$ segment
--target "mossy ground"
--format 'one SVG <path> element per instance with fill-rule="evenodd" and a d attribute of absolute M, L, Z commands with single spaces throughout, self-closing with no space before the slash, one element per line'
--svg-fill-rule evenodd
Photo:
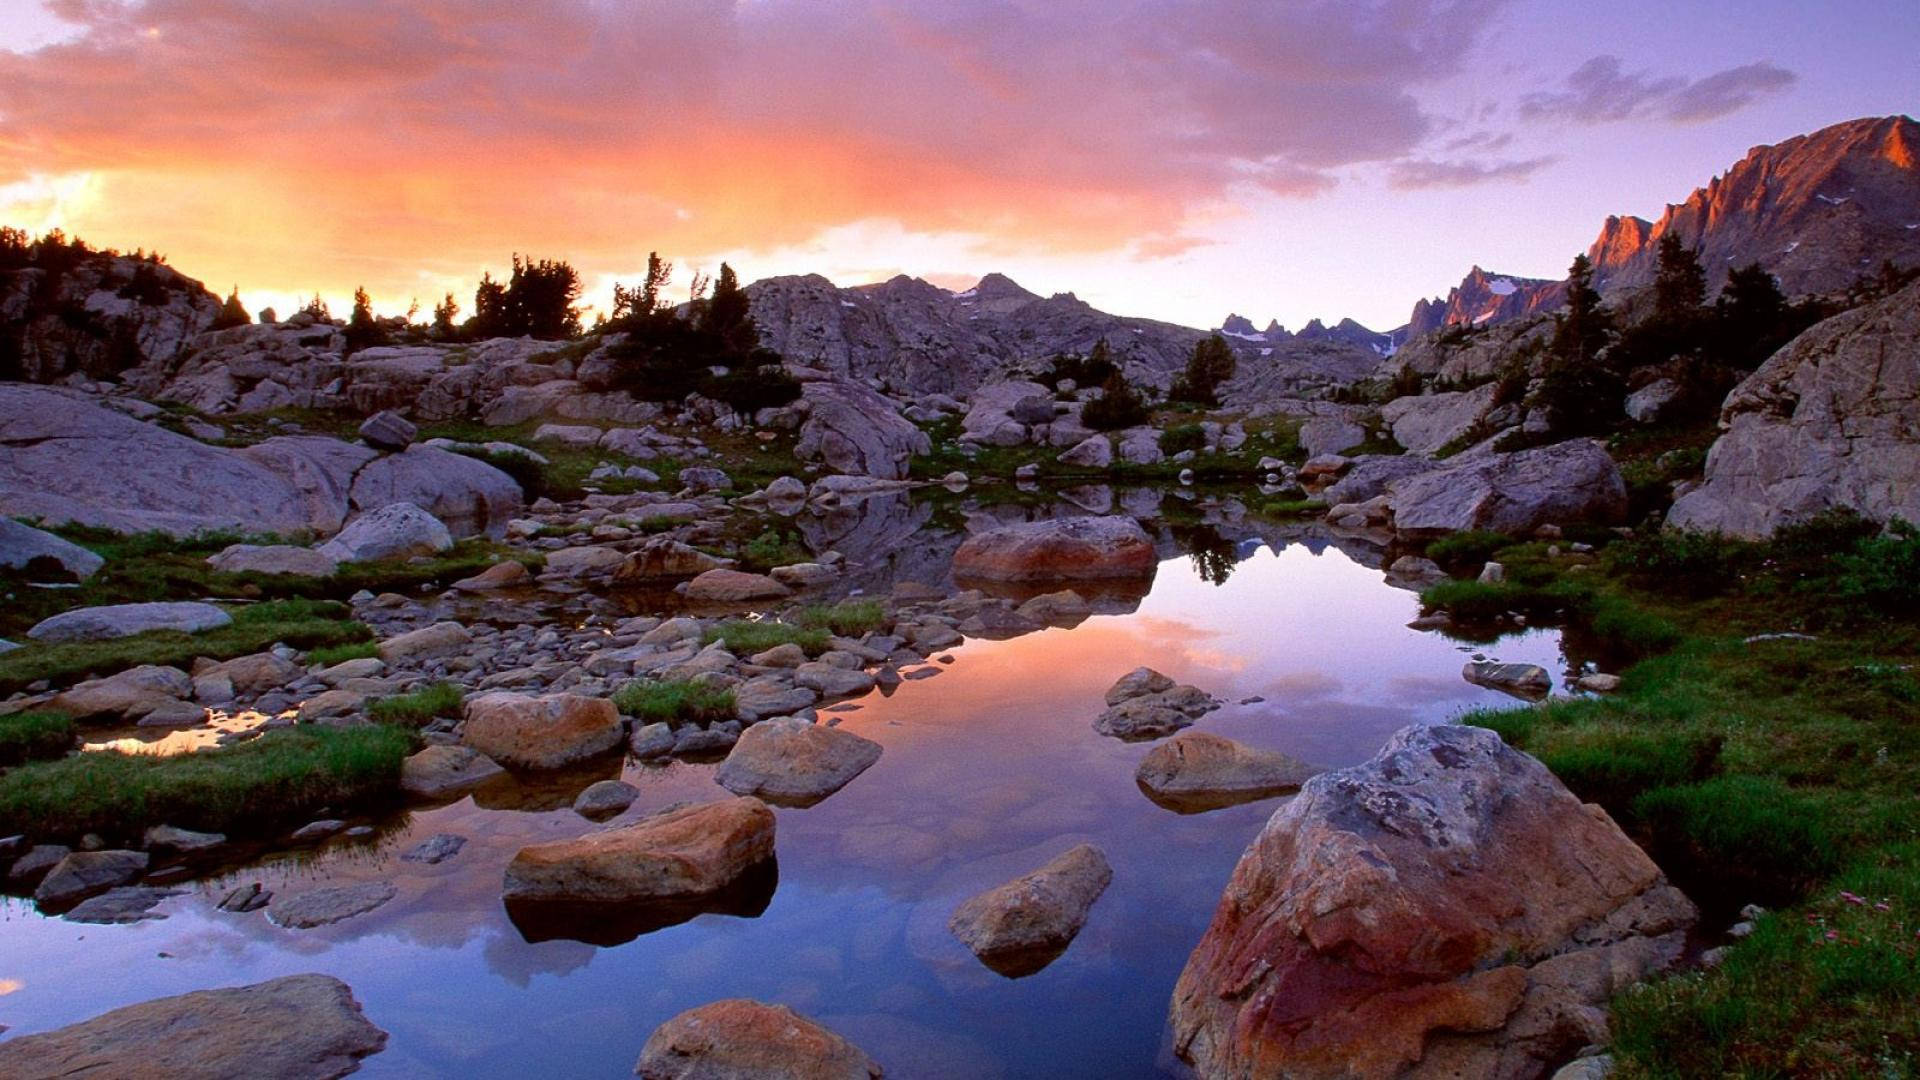
<path fill-rule="evenodd" d="M 1792 531 L 1763 546 L 1674 533 L 1613 545 L 1582 573 L 1549 572 L 1538 545 L 1500 544 L 1484 537 L 1456 537 L 1439 553 L 1457 560 L 1492 556 L 1521 572 L 1504 586 L 1453 582 L 1426 593 L 1428 604 L 1449 609 L 1518 610 L 1558 605 L 1573 618 L 1641 647 L 1618 695 L 1469 714 L 1464 721 L 1490 727 L 1546 763 L 1578 796 L 1602 804 L 1706 910 L 1706 927 L 1723 928 L 1746 902 L 1779 908 L 1717 968 L 1655 981 L 1616 1000 L 1615 1048 L 1623 1076 L 1911 1076 L 1920 1051 L 1920 735 L 1920 607 L 1906 603 L 1920 539 L 1834 519 Z"/>

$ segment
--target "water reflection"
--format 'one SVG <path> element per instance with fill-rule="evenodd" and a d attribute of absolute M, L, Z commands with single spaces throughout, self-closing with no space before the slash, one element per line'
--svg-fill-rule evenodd
<path fill-rule="evenodd" d="M 503 871 L 518 848 L 598 829 L 568 808 L 587 784 L 619 775 L 641 792 L 614 827 L 676 803 L 727 798 L 708 763 L 643 764 L 611 758 L 545 777 L 510 776 L 466 799 L 393 815 L 372 839 L 244 858 L 162 904 L 165 921 L 89 928 L 39 916 L 25 901 L 0 901 L 0 974 L 26 983 L 0 1000 L 0 1020 L 25 1033 L 157 996 L 319 970 L 347 981 L 391 1042 L 358 1074 L 373 1077 L 625 1076 L 651 1028 L 689 1006 L 736 995 L 787 1003 L 841 1032 L 886 1065 L 890 1076 L 1156 1076 L 1171 984 L 1211 915 L 1233 862 L 1281 800 L 1272 798 L 1187 815 L 1154 803 L 1133 781 L 1148 746 L 1101 738 L 1090 727 L 1114 678 L 1144 663 L 1229 702 L 1195 727 L 1331 767 L 1362 761 L 1396 728 L 1507 700 L 1461 680 L 1461 663 L 1474 651 L 1563 670 L 1558 633 L 1533 629 L 1482 649 L 1406 629 L 1417 599 L 1382 583 L 1384 549 L 1311 527 L 1266 525 L 1222 506 L 1166 500 L 1186 517 L 1147 521 L 1165 559 L 1152 581 L 1101 596 L 1086 622 L 960 645 L 937 677 L 866 696 L 832 718 L 886 750 L 858 780 L 810 809 L 777 809 L 778 868 L 728 911 L 692 912 L 670 925 L 632 925 L 605 912 L 525 913 L 502 903 Z M 1105 850 L 1115 876 L 1073 944 L 1046 968 L 1012 981 L 983 966 L 945 927 L 954 906 L 1085 841 Z M 846 514 L 793 519 L 813 550 L 864 548 L 875 565 L 850 572 L 825 594 L 883 594 L 905 579 L 943 586 L 969 517 L 978 523 L 1082 511 L 1069 504 L 1004 507 L 885 498 L 851 501 Z M 297 932 L 214 908 L 227 891 L 257 881 L 276 893 L 376 880 L 394 883 L 399 896 L 376 911 L 330 926 Z M 438 832 L 464 836 L 468 844 L 441 864 L 408 863 L 398 856 Z M 1154 513 L 1158 492 L 1118 491 L 1114 503 Z M 584 593 L 561 602 L 618 613 L 620 598 Z"/>

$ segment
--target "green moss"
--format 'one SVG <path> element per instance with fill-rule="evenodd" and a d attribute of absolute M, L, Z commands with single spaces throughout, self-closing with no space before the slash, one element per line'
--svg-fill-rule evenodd
<path fill-rule="evenodd" d="M 19 765 L 27 762 L 63 756 L 74 746 L 75 732 L 71 720 L 63 714 L 26 712 L 0 717 L 0 767 Z"/>
<path fill-rule="evenodd" d="M 437 682 L 405 694 L 377 699 L 367 705 L 367 715 L 376 722 L 414 727 L 422 727 L 437 718 L 458 716 L 463 700 L 463 691 L 457 686 L 448 682 Z"/>
<path fill-rule="evenodd" d="M 685 680 L 636 680 L 621 687 L 611 699 L 622 714 L 634 717 L 639 723 L 678 722 L 709 723 L 733 719 L 736 714 L 735 698 L 732 689 L 721 689 Z"/>
<path fill-rule="evenodd" d="M 244 835 L 263 835 L 311 817 L 323 809 L 336 813 L 390 799 L 397 791 L 401 761 L 414 745 L 411 734 L 393 727 L 374 725 L 344 728 L 302 727 L 271 732 L 236 747 L 172 756 L 132 755 L 109 751 L 85 753 L 55 761 L 27 765 L 0 773 L 0 834 L 27 833 L 38 839 L 74 838 L 91 831 L 113 840 L 129 840 L 155 824 Z"/>
<path fill-rule="evenodd" d="M 0 655 L 0 693 L 12 692 L 41 679 L 64 684 L 145 664 L 186 667 L 199 656 L 221 659 L 258 652 L 278 643 L 304 649 L 366 641 L 373 637 L 370 628 L 349 618 L 349 608 L 337 601 L 289 599 L 242 606 L 234 610 L 230 626 L 197 634 L 168 631 L 155 631 L 109 641 L 27 645 Z"/>

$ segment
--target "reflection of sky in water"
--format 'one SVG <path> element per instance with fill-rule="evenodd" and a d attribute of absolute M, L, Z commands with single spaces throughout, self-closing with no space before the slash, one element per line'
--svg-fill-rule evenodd
<path fill-rule="evenodd" d="M 678 1011 L 720 997 L 747 996 L 787 1003 L 841 1031 L 885 1064 L 890 1076 L 1157 1076 L 1168 994 L 1234 863 L 1277 800 L 1185 817 L 1156 807 L 1135 788 L 1131 772 L 1150 747 L 1098 737 L 1089 726 L 1108 684 L 1135 665 L 1148 664 L 1232 702 L 1197 727 L 1335 766 L 1364 760 L 1393 729 L 1507 699 L 1461 681 L 1459 667 L 1473 648 L 1404 629 L 1417 601 L 1339 553 L 1294 547 L 1242 561 L 1223 588 L 1201 581 L 1186 558 L 1167 561 L 1138 612 L 1001 642 L 969 641 L 949 668 L 834 718 L 887 747 L 875 767 L 815 808 L 778 811 L 779 889 L 759 919 L 707 915 L 605 950 L 565 940 L 528 945 L 507 919 L 499 895 L 502 869 L 520 845 L 589 828 L 569 811 L 482 811 L 470 800 L 389 822 L 377 839 L 241 870 L 166 904 L 170 919 L 118 928 L 43 919 L 18 900 L 0 907 L 0 1021 L 21 1032 L 46 1029 L 152 997 L 312 970 L 345 979 L 392 1041 L 362 1069 L 366 1077 L 626 1075 L 652 1027 Z M 1023 872 L 1081 840 L 1103 847 L 1116 877 L 1072 948 L 1044 972 L 1012 982 L 986 971 L 944 929 L 950 910 L 969 894 Z M 332 927 L 295 932 L 211 909 L 229 886 L 253 880 L 292 890 L 373 878 L 394 880 L 400 896 L 382 909 Z M 709 764 L 625 769 L 644 792 L 628 818 L 677 800 L 720 798 Z M 472 837 L 463 853 L 435 867 L 400 862 L 397 854 L 437 831 Z M 1538 631 L 1487 651 L 1559 670 L 1557 635 Z"/>

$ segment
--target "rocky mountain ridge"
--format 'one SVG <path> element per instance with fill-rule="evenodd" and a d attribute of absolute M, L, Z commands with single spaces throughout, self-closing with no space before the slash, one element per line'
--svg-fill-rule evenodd
<path fill-rule="evenodd" d="M 1454 326 L 1476 327 L 1512 321 L 1559 307 L 1564 302 L 1565 282 L 1498 274 L 1487 271 L 1475 264 L 1457 287 L 1450 290 L 1445 299 L 1422 299 L 1416 303 L 1406 328 L 1405 338 L 1409 339 Z"/>

